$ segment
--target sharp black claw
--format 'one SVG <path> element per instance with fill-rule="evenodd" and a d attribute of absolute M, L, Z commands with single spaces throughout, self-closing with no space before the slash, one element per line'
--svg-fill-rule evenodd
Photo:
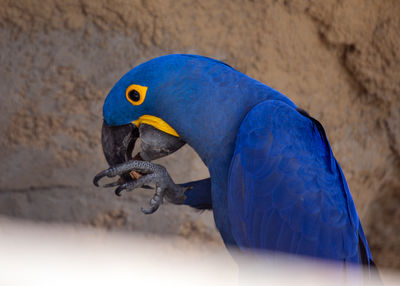
<path fill-rule="evenodd" d="M 115 191 L 115 195 L 120 197 L 121 196 L 121 192 L 125 189 L 124 188 L 123 186 L 119 186 Z"/>
<path fill-rule="evenodd" d="M 93 180 L 93 184 L 97 187 L 99 187 L 99 186 L 98 182 L 101 178 L 103 178 L 98 175 L 96 175 Z"/>
<path fill-rule="evenodd" d="M 100 172 L 95 176 L 93 180 L 93 184 L 97 187 L 99 187 L 99 186 L 98 182 L 104 177 L 108 175 L 108 171 L 109 173 L 108 169 L 106 170 L 104 170 Z"/>

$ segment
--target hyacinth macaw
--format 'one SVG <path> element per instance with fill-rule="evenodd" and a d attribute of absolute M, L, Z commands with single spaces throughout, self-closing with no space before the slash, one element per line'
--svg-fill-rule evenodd
<path fill-rule="evenodd" d="M 110 91 L 105 101 L 103 109 L 104 120 L 102 134 L 103 151 L 111 167 L 97 175 L 94 180 L 96 186 L 101 177 L 121 175 L 120 180 L 106 186 L 118 186 L 115 193 L 155 184 L 156 192 L 151 201 L 151 208 L 142 210 L 146 213 L 153 213 L 161 203 L 163 197 L 176 204 L 184 204 L 201 209 L 212 209 L 217 227 L 226 245 L 243 249 L 261 249 L 335 260 L 343 263 L 362 264 L 372 268 L 373 260 L 344 175 L 333 153 L 322 125 L 299 108 L 287 97 L 262 83 L 251 78 L 220 61 L 196 55 L 168 55 L 151 60 L 134 68 L 121 78 Z M 177 186 L 162 166 L 154 164 L 149 161 L 174 152 L 187 142 L 199 155 L 209 170 L 210 178 Z M 132 150 L 137 137 L 141 137 L 142 149 L 139 155 L 132 159 Z M 132 180 L 128 175 L 131 170 L 139 172 L 141 177 Z"/>

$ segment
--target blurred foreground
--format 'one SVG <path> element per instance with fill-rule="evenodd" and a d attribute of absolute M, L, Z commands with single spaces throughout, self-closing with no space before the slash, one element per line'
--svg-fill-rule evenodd
<path fill-rule="evenodd" d="M 240 269 L 226 250 L 217 251 L 193 244 L 189 246 L 181 239 L 172 238 L 156 239 L 144 235 L 120 234 L 85 228 L 67 227 L 59 225 L 29 224 L 15 220 L 9 220 L 2 218 L 0 222 L 1 227 L 0 250 L 2 257 L 0 261 L 0 285 L 158 285 L 304 285 L 346 285 L 341 279 L 342 269 L 324 262 L 318 264 L 292 257 L 283 257 L 273 263 L 268 258 L 263 265 L 245 256 L 239 258 Z M 400 275 L 380 271 L 386 286 L 400 285 Z M 372 282 L 366 285 L 380 285 Z"/>

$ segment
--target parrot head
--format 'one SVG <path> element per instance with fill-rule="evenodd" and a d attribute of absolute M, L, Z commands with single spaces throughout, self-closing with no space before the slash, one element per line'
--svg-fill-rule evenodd
<path fill-rule="evenodd" d="M 141 138 L 141 149 L 139 158 L 148 161 L 163 157 L 176 151 L 186 143 L 179 135 L 176 130 L 160 117 L 159 112 L 171 103 L 172 97 L 169 93 L 169 87 L 164 85 L 167 82 L 171 83 L 173 79 L 173 66 L 167 61 L 161 61 L 157 59 L 135 67 L 121 78 L 113 87 L 106 98 L 103 108 L 103 114 L 104 118 L 102 130 L 102 145 L 104 154 L 110 166 L 116 165 L 132 159 L 132 152 L 137 139 Z"/>

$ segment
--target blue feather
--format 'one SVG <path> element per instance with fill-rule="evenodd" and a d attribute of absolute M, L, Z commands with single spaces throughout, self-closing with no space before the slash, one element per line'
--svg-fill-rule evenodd
<path fill-rule="evenodd" d="M 359 236 L 364 237 L 354 205 L 342 172 L 333 155 L 322 126 L 313 119 L 300 113 L 297 109 L 281 101 L 267 100 L 254 107 L 247 115 L 240 126 L 230 170 L 228 189 L 228 212 L 234 238 L 240 248 L 261 248 L 273 251 L 280 251 L 361 264 L 362 255 L 368 257 L 368 261 L 373 261 L 370 252 L 362 253 L 359 246 Z"/>

